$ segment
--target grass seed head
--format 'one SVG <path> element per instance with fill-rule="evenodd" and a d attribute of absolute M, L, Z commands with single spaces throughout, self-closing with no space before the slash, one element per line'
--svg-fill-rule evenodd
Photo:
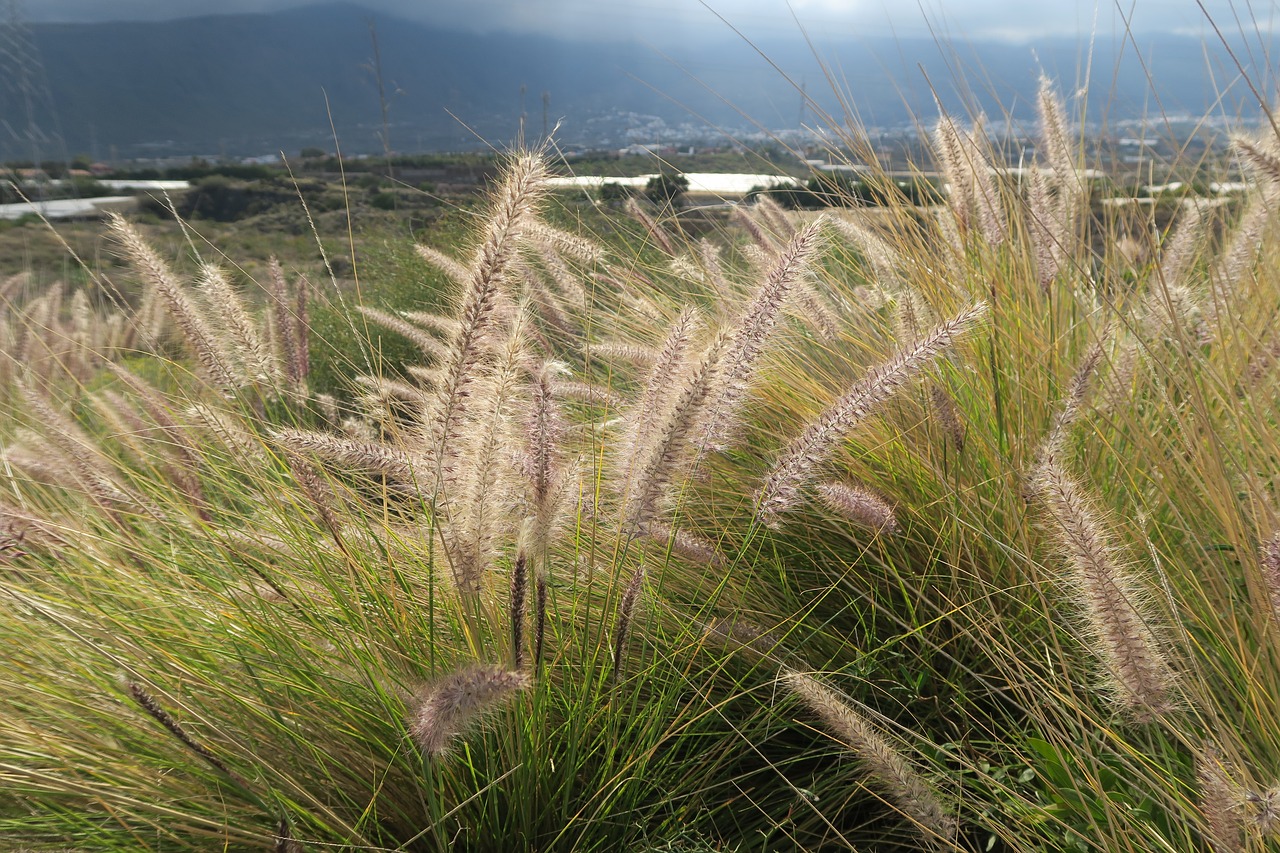
<path fill-rule="evenodd" d="M 446 755 L 459 737 L 486 714 L 492 712 L 528 688 L 532 682 L 527 674 L 492 665 L 475 664 L 443 677 L 423 689 L 414 699 L 410 711 L 408 732 L 427 758 L 438 758 Z"/>

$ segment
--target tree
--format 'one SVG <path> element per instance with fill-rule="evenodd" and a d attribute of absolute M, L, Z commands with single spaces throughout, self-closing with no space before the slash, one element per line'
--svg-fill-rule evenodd
<path fill-rule="evenodd" d="M 669 205 L 674 208 L 682 207 L 683 199 L 689 188 L 688 178 L 682 174 L 676 173 L 664 173 L 650 178 L 646 185 L 644 193 L 647 198 L 654 203 L 661 206 Z"/>
<path fill-rule="evenodd" d="M 634 187 L 626 186 L 616 182 L 605 182 L 599 188 L 599 197 L 602 202 L 617 206 L 624 202 L 635 194 Z"/>

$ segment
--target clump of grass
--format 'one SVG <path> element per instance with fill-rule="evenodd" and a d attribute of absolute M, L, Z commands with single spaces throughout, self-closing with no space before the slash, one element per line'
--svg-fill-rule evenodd
<path fill-rule="evenodd" d="M 470 249 L 419 249 L 457 292 L 424 294 L 451 313 L 351 309 L 415 346 L 414 361 L 362 365 L 346 399 L 310 395 L 312 289 L 273 265 L 259 306 L 206 265 L 195 288 L 178 279 L 125 221 L 111 225 L 150 294 L 134 309 L 102 310 L 52 289 L 6 315 L 0 564 L 9 657 L 0 668 L 0 829 L 21 842 L 201 849 L 210 844 L 479 849 L 499 838 L 523 848 L 604 850 L 683 837 L 793 849 L 1190 849 L 1258 842 L 1276 826 L 1271 770 L 1280 764 L 1272 464 L 1280 446 L 1264 358 L 1277 302 L 1265 205 L 1250 202 L 1219 252 L 1204 221 L 1188 211 L 1157 252 L 1113 282 L 1119 236 L 1094 216 L 1062 101 L 1042 83 L 1040 161 L 1021 178 L 1004 171 L 980 121 L 940 120 L 934 152 L 952 187 L 943 204 L 917 206 L 891 193 L 877 217 L 789 213 L 766 201 L 696 241 L 637 207 L 641 230 L 593 241 L 552 224 L 542 156 L 515 154 L 489 199 Z M 844 747 L 835 752 L 775 709 L 779 683 Z M 146 714 L 120 714 L 112 672 L 147 673 L 126 693 Z M 1269 147 L 1244 141 L 1238 148 L 1267 181 Z M 1135 548 L 1148 554 L 1149 578 L 1118 556 Z M 856 695 L 843 696 L 809 672 L 830 673 Z M 51 356 L 22 372 L 18 358 L 40 350 Z M 125 356 L 117 342 L 132 336 L 144 354 Z"/>

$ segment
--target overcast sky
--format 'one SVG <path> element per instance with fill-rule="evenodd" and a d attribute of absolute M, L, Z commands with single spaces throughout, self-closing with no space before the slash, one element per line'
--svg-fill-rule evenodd
<path fill-rule="evenodd" d="M 1179 32 L 1208 35 L 1213 32 L 1197 0 L 919 0 L 747 0 L 629 0 L 355 0 L 377 13 L 479 31 L 533 32 L 571 37 L 633 37 L 658 43 L 674 38 L 680 41 L 730 33 L 711 10 L 752 37 L 799 32 L 796 20 L 814 35 L 830 37 L 865 34 L 940 35 L 952 38 L 1027 40 L 1043 34 L 1082 35 L 1095 31 L 1104 36 L 1123 31 L 1127 20 L 1137 32 Z M 272 11 L 316 3 L 298 0 L 25 0 L 28 14 L 33 21 L 151 20 L 217 13 Z M 1270 30 L 1280 22 L 1280 0 L 1200 0 L 1221 30 L 1235 35 L 1259 27 Z"/>

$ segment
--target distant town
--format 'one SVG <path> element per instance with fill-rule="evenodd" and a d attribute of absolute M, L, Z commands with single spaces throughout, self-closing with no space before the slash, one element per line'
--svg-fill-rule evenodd
<path fill-rule="evenodd" d="M 927 144 L 928 124 L 864 128 L 854 135 L 818 124 L 774 130 L 745 128 L 713 137 L 692 122 L 672 125 L 659 116 L 619 110 L 593 120 L 594 142 L 557 147 L 565 178 L 580 177 L 586 186 L 643 182 L 644 177 L 663 172 L 699 173 L 720 179 L 702 178 L 693 191 L 733 198 L 759 188 L 792 182 L 798 186 L 814 175 L 833 174 L 852 179 L 870 169 L 904 181 L 935 179 Z M 287 165 L 301 175 L 338 171 L 386 176 L 390 186 L 414 187 L 435 181 L 465 184 L 475 182 L 476 164 L 487 157 L 472 153 L 408 153 L 339 155 L 322 147 L 312 146 L 297 151 L 234 157 L 211 153 L 188 156 L 153 156 L 101 161 L 82 154 L 66 160 L 16 161 L 1 166 L 0 220 L 14 220 L 37 213 L 51 219 L 93 218 L 108 210 L 131 209 L 139 196 L 186 191 L 194 181 L 213 174 L 242 179 L 265 177 Z M 1216 116 L 1166 116 L 1157 122 L 1132 120 L 1084 128 L 1080 157 L 1091 177 L 1106 178 L 1130 195 L 1153 195 L 1193 187 L 1204 196 L 1241 191 L 1244 187 L 1229 157 L 1230 134 L 1251 129 Z M 1016 171 L 1035 160 L 1036 130 L 1032 123 L 992 120 L 983 127 L 1005 168 Z M 531 138 L 529 144 L 544 145 L 544 138 Z"/>

